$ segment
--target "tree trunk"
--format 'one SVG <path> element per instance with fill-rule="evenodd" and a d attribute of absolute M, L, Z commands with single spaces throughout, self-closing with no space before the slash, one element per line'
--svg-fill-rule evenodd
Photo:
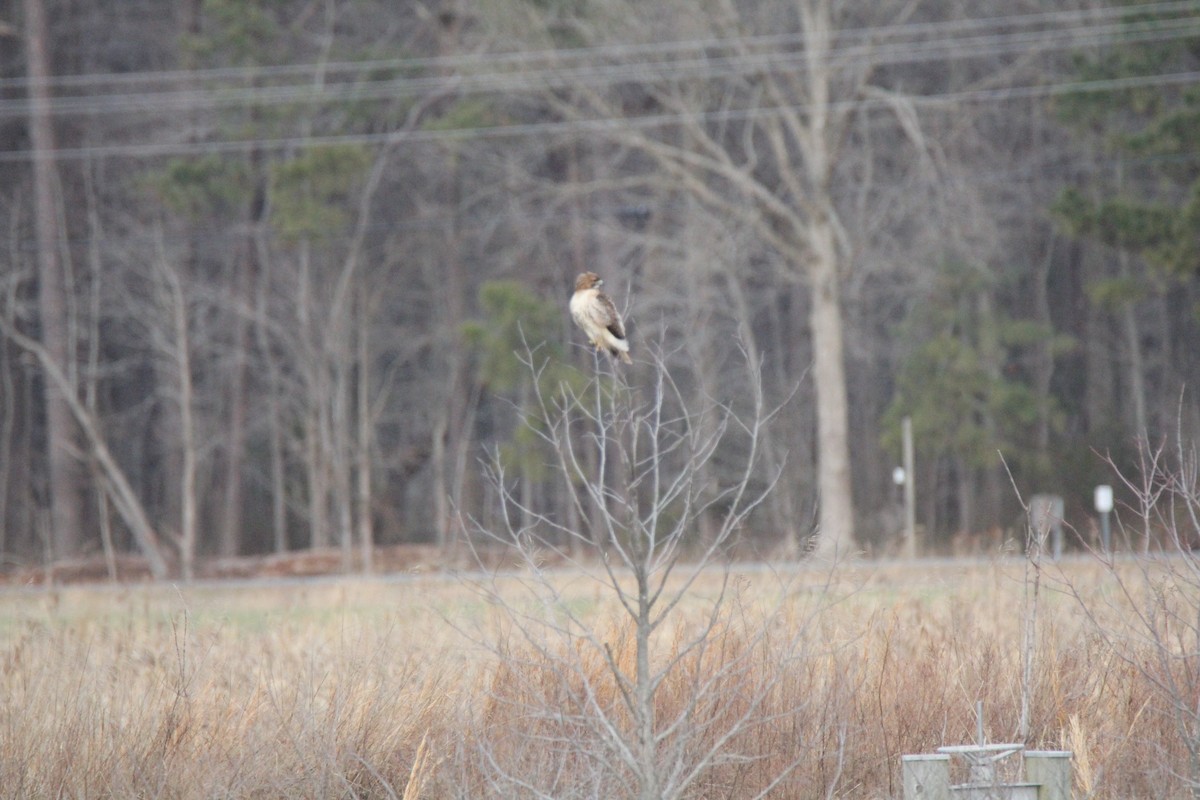
<path fill-rule="evenodd" d="M 1049 455 L 1051 439 L 1052 396 L 1051 389 L 1056 363 L 1052 344 L 1048 341 L 1042 343 L 1036 352 L 1033 379 L 1033 383 L 1038 401 L 1038 419 L 1036 439 L 1039 456 L 1045 457 Z M 1047 249 L 1046 257 L 1037 263 L 1033 281 L 1033 306 L 1037 321 L 1051 331 L 1060 329 L 1050 304 L 1048 281 L 1052 266 L 1053 239 Z"/>
<path fill-rule="evenodd" d="M 977 470 L 960 458 L 954 458 L 954 470 L 957 486 L 956 498 L 957 519 L 950 533 L 962 533 L 969 536 L 974 530 L 975 520 Z"/>
<path fill-rule="evenodd" d="M 810 324 L 813 352 L 813 374 L 817 409 L 819 502 L 817 555 L 826 558 L 841 558 L 850 554 L 854 546 L 854 520 L 849 445 L 846 381 L 843 348 L 843 325 L 834 231 L 828 222 L 818 220 L 810 227 L 809 240 L 814 251 L 811 269 L 811 311 Z"/>
<path fill-rule="evenodd" d="M 230 279 L 232 340 L 232 370 L 228 391 L 228 423 L 225 452 L 224 496 L 220 530 L 219 551 L 223 556 L 235 556 L 240 551 L 241 539 L 243 476 L 242 468 L 248 399 L 246 389 L 246 375 L 249 345 L 249 326 L 242 309 L 251 307 L 253 300 L 253 275 L 256 271 L 256 238 L 253 228 L 259 223 L 255 211 L 249 224 L 251 228 L 241 244 L 242 254 L 234 263 L 235 274 Z"/>
<path fill-rule="evenodd" d="M 359 291 L 359 304 L 357 340 L 358 350 L 358 377 L 356 391 L 357 407 L 356 420 L 357 442 L 357 513 L 358 537 L 361 555 L 361 568 L 364 573 L 373 572 L 374 533 L 372 511 L 372 444 L 373 423 L 370 392 L 369 346 L 370 294 L 364 285 Z"/>
<path fill-rule="evenodd" d="M 1002 516 L 1000 498 L 1001 477 L 1005 474 L 1005 467 L 998 459 L 980 469 L 964 464 L 971 477 L 969 484 L 971 491 L 965 507 L 970 512 L 960 520 L 960 529 L 968 535 L 977 532 L 981 520 L 983 525 L 998 523 Z M 1004 348 L 1000 341 L 998 316 L 990 289 L 985 288 L 978 294 L 976 317 L 979 333 L 978 349 L 979 357 L 989 383 L 998 387 L 1003 381 Z M 1000 442 L 999 422 L 993 412 L 989 409 L 982 412 L 982 425 L 988 441 Z"/>
<path fill-rule="evenodd" d="M 660 800 L 662 796 L 660 782 L 660 768 L 657 750 L 657 741 L 655 705 L 655 685 L 650 660 L 652 626 L 650 620 L 653 602 L 650 598 L 649 575 L 639 570 L 637 576 L 639 594 L 636 627 L 636 724 L 637 759 L 640 783 L 639 800 Z"/>
<path fill-rule="evenodd" d="M 465 401 L 468 383 L 460 334 L 466 315 L 467 276 L 461 256 L 458 228 L 456 221 L 457 207 L 451 202 L 445 237 L 445 278 L 442 288 L 444 317 L 441 323 L 443 333 L 440 337 L 446 369 L 442 395 L 445 406 L 445 419 L 439 421 L 445 443 L 440 451 L 443 471 L 435 479 L 437 491 L 451 496 L 439 499 L 438 540 L 443 543 L 452 542 L 454 537 L 454 515 L 450 508 L 451 503 L 461 506 L 461 498 L 456 496 L 460 482 L 445 472 L 451 463 L 447 457 L 468 446 L 470 432 L 467 427 L 467 411 Z M 454 163 L 452 158 L 448 180 L 456 183 Z"/>
<path fill-rule="evenodd" d="M 43 0 L 25 0 L 27 68 L 30 80 L 30 134 L 34 153 L 33 162 L 41 338 L 48 356 L 68 376 L 72 375 L 70 336 L 66 290 L 58 250 L 61 238 L 58 222 L 56 197 L 55 138 L 50 116 L 48 36 Z M 75 554 L 83 542 L 80 481 L 78 467 L 72 454 L 75 449 L 75 430 L 69 400 L 64 393 L 73 390 L 73 380 L 64 385 L 52 380 L 46 380 L 45 391 L 49 484 L 52 526 L 51 555 L 56 559 Z"/>
<path fill-rule="evenodd" d="M 813 373 L 817 410 L 818 452 L 819 528 L 816 555 L 825 558 L 847 557 L 854 547 L 854 524 L 846 382 L 843 346 L 844 329 L 841 302 L 842 258 L 845 248 L 839 246 L 838 223 L 831 195 L 832 171 L 836 156 L 839 120 L 842 114 L 832 107 L 830 53 L 835 35 L 830 0 L 808 0 L 799 3 L 804 35 L 806 66 L 805 88 L 809 106 L 798 140 L 812 203 L 803 230 L 803 245 L 808 254 L 807 273 L 811 294 L 810 327 L 813 351 Z"/>
<path fill-rule="evenodd" d="M 354 549 L 354 495 L 351 484 L 353 435 L 351 419 L 351 399 L 348 395 L 351 390 L 347 377 L 342 375 L 335 384 L 338 397 L 334 404 L 335 419 L 331 428 L 333 435 L 333 462 L 335 495 L 337 499 L 338 539 L 341 555 L 341 567 L 344 574 L 353 571 Z"/>
<path fill-rule="evenodd" d="M 10 540 L 9 500 L 14 474 L 13 466 L 18 463 L 14 436 L 15 422 L 20 405 L 13 375 L 12 360 L 9 355 L 10 351 L 5 343 L 0 343 L 0 397 L 5 398 L 5 402 L 0 403 L 0 553 L 10 552 Z"/>
<path fill-rule="evenodd" d="M 430 446 L 430 458 L 436 539 L 439 548 L 446 549 L 452 542 L 451 506 L 448 480 L 446 439 L 449 422 L 449 411 L 443 408 L 436 417 L 432 426 Z"/>
<path fill-rule="evenodd" d="M 308 479 L 309 504 L 310 545 L 314 549 L 327 548 L 330 543 L 328 514 L 329 484 L 327 462 L 323 445 L 323 432 L 319 409 L 311 409 L 306 416 L 306 467 Z"/>
<path fill-rule="evenodd" d="M 185 297 L 179 276 L 162 256 L 160 267 L 165 287 L 165 302 L 170 314 L 173 333 L 171 343 L 174 352 L 170 354 L 176 368 L 182 463 L 180 482 L 180 495 L 181 511 L 178 544 L 182 577 L 186 581 L 193 580 L 197 545 L 197 494 L 196 490 L 197 446 L 195 441 L 194 394 L 191 373 L 189 324 Z"/>
<path fill-rule="evenodd" d="M 267 386 L 265 393 L 267 405 L 268 444 L 270 465 L 273 543 L 276 554 L 286 552 L 289 548 L 288 518 L 286 501 L 287 483 L 285 455 L 282 429 L 286 424 L 283 418 L 283 407 L 279 398 L 284 389 L 282 378 L 271 348 L 267 327 L 263 321 L 267 319 L 267 300 L 270 289 L 270 265 L 261 229 L 256 234 L 256 245 L 258 249 L 258 263 L 263 266 L 256 282 L 255 315 L 254 330 L 260 363 L 265 366 Z"/>
<path fill-rule="evenodd" d="M 1137 318 L 1137 303 L 1131 300 L 1122 304 L 1119 313 L 1121 317 L 1122 329 L 1125 339 L 1127 360 L 1125 372 L 1129 382 L 1129 393 L 1132 409 L 1132 420 L 1135 438 L 1143 439 L 1147 437 L 1148 427 L 1147 404 L 1144 371 L 1144 360 L 1142 348 L 1140 327 Z M 1121 279 L 1125 279 L 1129 276 L 1128 255 L 1122 250 L 1118 255 Z"/>

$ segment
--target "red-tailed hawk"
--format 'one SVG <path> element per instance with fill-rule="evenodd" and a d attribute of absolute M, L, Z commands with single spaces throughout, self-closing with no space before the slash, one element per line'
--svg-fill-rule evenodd
<path fill-rule="evenodd" d="M 612 356 L 627 364 L 632 363 L 629 353 L 629 348 L 622 319 L 610 297 L 599 289 L 603 281 L 596 273 L 586 272 L 578 276 L 575 283 L 575 290 L 569 304 L 570 313 L 574 321 L 586 334 L 597 350 L 605 350 Z"/>

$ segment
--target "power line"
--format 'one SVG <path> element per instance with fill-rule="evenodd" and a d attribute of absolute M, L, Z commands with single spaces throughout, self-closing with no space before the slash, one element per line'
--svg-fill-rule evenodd
<path fill-rule="evenodd" d="M 267 150 L 302 149 L 324 146 L 359 146 L 395 143 L 418 144 L 479 139 L 488 140 L 579 133 L 605 133 L 625 128 L 646 130 L 670 126 L 689 120 L 716 122 L 738 122 L 807 111 L 806 103 L 777 106 L 658 114 L 635 117 L 611 117 L 465 128 L 415 130 L 399 135 L 393 132 L 317 135 L 200 142 L 153 142 L 100 145 L 57 149 L 52 156 L 62 160 L 118 157 L 145 158 L 197 154 L 213 154 Z M 905 98 L 915 105 L 931 107 L 968 103 L 1040 98 L 1075 93 L 1091 93 L 1139 88 L 1190 85 L 1200 82 L 1200 70 L 1178 73 L 1111 79 L 959 91 L 930 95 L 910 95 Z M 866 99 L 831 103 L 835 109 L 887 107 L 884 100 Z M 26 161 L 36 156 L 33 150 L 0 152 L 0 162 Z"/>
<path fill-rule="evenodd" d="M 360 83 L 335 83 L 317 87 L 306 84 L 180 90 L 51 98 L 47 111 L 58 114 L 159 112 L 188 111 L 226 106 L 255 106 L 286 103 L 326 103 L 400 98 L 451 90 L 460 95 L 470 93 L 540 91 L 583 86 L 594 87 L 634 80 L 709 80 L 747 75 L 767 70 L 804 68 L 805 53 L 769 51 L 670 62 L 642 61 L 603 66 L 537 69 L 524 72 L 412 77 Z M 971 58 L 1037 49 L 1126 44 L 1200 36 L 1200 16 L 1175 20 L 988 35 L 910 43 L 846 46 L 831 52 L 826 62 L 833 67 L 868 59 L 876 65 L 908 64 L 967 57 Z M 25 116 L 31 111 L 28 99 L 0 101 L 0 116 Z"/>
<path fill-rule="evenodd" d="M 621 60 L 647 56 L 663 59 L 682 53 L 731 49 L 752 49 L 764 47 L 801 47 L 805 41 L 802 32 L 731 38 L 710 38 L 615 44 L 556 50 L 473 53 L 431 57 L 410 57 L 361 61 L 316 62 L 265 66 L 216 67 L 210 69 L 115 73 L 93 73 L 54 76 L 50 86 L 85 86 L 99 84 L 175 83 L 183 81 L 246 80 L 351 72 L 436 70 L 444 73 L 467 68 L 490 70 L 529 63 L 564 64 L 576 62 Z M 1070 23 L 1087 25 L 1100 21 L 1125 18 L 1134 11 L 1140 15 L 1177 13 L 1200 10 L 1200 0 L 1174 0 L 1169 2 L 1147 3 L 1135 7 L 1117 6 L 1086 10 L 1051 11 L 1002 16 L 845 29 L 836 32 L 840 39 L 859 43 L 898 37 L 971 31 L 999 31 L 1005 28 Z M 0 79 L 0 88 L 28 88 L 28 77 Z"/>
<path fill-rule="evenodd" d="M 727 51 L 734 46 L 742 50 L 731 55 L 665 61 L 660 59 L 571 68 L 541 67 L 520 72 L 403 78 L 362 84 L 340 83 L 318 92 L 310 85 L 244 87 L 54 98 L 51 108 L 59 113 L 178 112 L 205 103 L 212 107 L 228 104 L 256 105 L 305 101 L 316 103 L 387 98 L 453 89 L 456 94 L 533 91 L 582 85 L 595 87 L 636 80 L 642 82 L 746 78 L 762 72 L 804 68 L 805 52 L 755 49 L 767 42 L 774 48 L 803 42 L 797 34 L 734 40 L 692 40 L 687 46 L 717 43 Z M 1200 16 L 1148 20 L 1127 24 L 1080 24 L 1081 12 L 1045 12 L 1034 14 L 894 26 L 883 31 L 956 33 L 961 35 L 915 42 L 850 43 L 830 51 L 826 61 L 832 66 L 869 58 L 873 64 L 904 64 L 1042 49 L 1162 41 L 1200 35 Z M 647 128 L 675 124 L 687 118 L 728 121 L 749 120 L 767 115 L 804 112 L 803 103 L 783 106 L 532 123 L 414 131 L 401 137 L 409 143 L 525 136 L 609 130 L 622 126 Z M 66 159 L 97 157 L 147 157 L 352 144 L 367 145 L 399 141 L 395 132 L 308 135 L 216 141 L 162 141 L 125 144 L 99 144 L 56 150 L 54 157 Z M 1073 91 L 1095 92 L 1123 88 L 1178 85 L 1195 79 L 1195 72 L 1172 75 L 1151 75 L 1113 81 L 1074 82 L 905 96 L 914 105 L 933 106 L 940 104 L 1044 96 Z M 1200 1 L 1139 5 L 1138 12 L 1173 13 L 1200 9 Z M 1069 28 L 995 33 L 1006 25 L 1070 21 Z M 0 100 L 0 116 L 28 113 L 27 102 Z M 0 153 L 0 162 L 28 161 L 33 155 L 28 149 Z M 1087 16 L 1109 19 L 1130 9 L 1105 9 Z M 587 49 L 587 53 L 611 55 L 619 46 Z M 850 40 L 880 33 L 878 29 L 862 28 Z M 521 54 L 501 54 L 500 61 L 535 58 Z M 406 59 L 386 63 L 433 63 L 429 60 Z M 874 101 L 852 101 L 869 107 Z"/>

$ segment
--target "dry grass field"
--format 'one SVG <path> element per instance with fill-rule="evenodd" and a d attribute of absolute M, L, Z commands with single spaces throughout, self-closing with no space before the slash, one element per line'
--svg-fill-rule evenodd
<path fill-rule="evenodd" d="M 274 585 L 80 587 L 0 593 L 0 796 L 57 798 L 366 797 L 424 798 L 538 796 L 534 786 L 553 797 L 599 796 L 597 777 L 597 734 L 564 710 L 581 701 L 572 682 L 589 683 L 593 697 L 605 695 L 606 664 L 549 679 L 560 661 L 513 635 L 509 619 L 522 611 L 518 581 L 512 581 L 514 602 L 501 613 L 470 586 L 454 578 L 431 575 L 395 580 L 348 579 Z M 690 797 L 900 798 L 899 757 L 975 740 L 975 703 L 982 700 L 990 741 L 1011 741 L 1017 731 L 1022 691 L 1022 611 L 1031 586 L 1023 561 L 982 564 L 852 565 L 830 574 L 800 572 L 783 584 L 771 572 L 734 573 L 725 601 L 736 609 L 706 635 L 710 645 L 684 655 L 654 697 L 665 708 L 694 702 L 693 718 L 734 720 L 712 728 L 716 753 L 688 792 Z M 1121 587 L 1093 561 L 1046 569 L 1040 583 L 1028 746 L 1074 751 L 1076 798 L 1167 798 L 1187 796 L 1185 738 L 1172 721 L 1161 689 L 1128 657 L 1142 645 L 1115 646 L 1090 621 L 1066 587 L 1074 586 L 1101 618 Z M 552 578 L 560 601 L 593 622 L 616 664 L 625 664 L 628 636 L 604 586 L 564 573 Z M 658 645 L 667 655 L 722 585 L 716 573 L 692 589 L 696 607 L 681 607 Z M 714 688 L 702 676 L 734 663 L 740 676 L 771 677 L 761 703 L 745 701 L 751 679 Z M 800 650 L 781 659 L 775 647 L 792 623 L 805 629 Z M 493 780 L 498 763 L 530 780 L 527 789 Z M 760 638 L 748 635 L 764 624 L 780 628 Z M 760 609 L 781 604 L 782 614 L 759 618 Z"/>

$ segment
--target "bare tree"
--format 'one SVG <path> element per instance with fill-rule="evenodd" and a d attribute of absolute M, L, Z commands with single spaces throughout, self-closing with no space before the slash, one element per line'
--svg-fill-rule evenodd
<path fill-rule="evenodd" d="M 748 733 L 791 711 L 774 706 L 787 666 L 800 656 L 812 617 L 787 606 L 785 581 L 780 580 L 778 604 L 764 612 L 746 607 L 723 559 L 749 517 L 774 486 L 778 473 L 762 474 L 761 449 L 776 410 L 764 408 L 757 366 L 749 364 L 742 388 L 744 406 L 710 397 L 690 398 L 675 384 L 660 354 L 648 357 L 645 383 L 629 383 L 598 360 L 594 380 L 580 392 L 564 384 L 546 391 L 540 378 L 547 365 L 534 350 L 522 357 L 537 389 L 535 410 L 527 420 L 571 494 L 577 528 L 538 508 L 525 507 L 498 459 L 491 460 L 489 477 L 501 504 L 502 530 L 477 528 L 475 538 L 512 555 L 527 578 L 515 582 L 525 593 L 514 593 L 512 577 L 498 576 L 479 587 L 500 611 L 510 633 L 496 645 L 501 671 L 492 700 L 498 712 L 520 716 L 530 746 L 480 737 L 485 785 L 490 796 L 683 798 L 714 772 L 763 759 Z M 582 579 L 615 604 L 612 626 L 596 630 L 596 617 L 571 607 L 562 586 Z M 763 797 L 778 787 L 795 765 L 796 746 L 768 775 L 739 778 L 738 797 Z M 733 452 L 741 465 L 738 475 L 716 486 L 707 465 Z M 542 567 L 546 558 L 570 565 L 563 574 Z M 700 536 L 700 521 L 710 517 L 708 536 Z"/>
<path fill-rule="evenodd" d="M 159 252 L 155 264 L 155 285 L 154 298 L 161 324 L 151 327 L 150 336 L 161 359 L 169 364 L 166 370 L 173 382 L 173 398 L 178 414 L 178 446 L 180 454 L 179 497 L 180 515 L 176 540 L 182 577 L 186 582 L 194 579 L 197 544 L 198 508 L 197 488 L 198 444 L 192 371 L 192 342 L 190 332 L 190 311 L 180 270 L 170 262 L 161 241 L 160 233 Z"/>
<path fill-rule="evenodd" d="M 50 113 L 50 67 L 48 33 L 43 0 L 25 0 L 26 57 L 30 81 L 30 130 L 34 153 L 33 161 L 38 270 L 39 314 L 42 342 L 50 362 L 66 370 L 66 377 L 71 378 L 73 351 L 67 299 L 67 287 L 60 260 L 61 237 L 58 206 L 58 179 L 55 166 L 56 143 Z M 73 379 L 63 383 L 51 379 L 46 382 L 45 396 L 52 528 L 52 556 L 59 558 L 75 554 L 83 541 L 79 472 L 74 453 L 76 433 L 69 398 L 63 393 L 76 391 Z"/>

